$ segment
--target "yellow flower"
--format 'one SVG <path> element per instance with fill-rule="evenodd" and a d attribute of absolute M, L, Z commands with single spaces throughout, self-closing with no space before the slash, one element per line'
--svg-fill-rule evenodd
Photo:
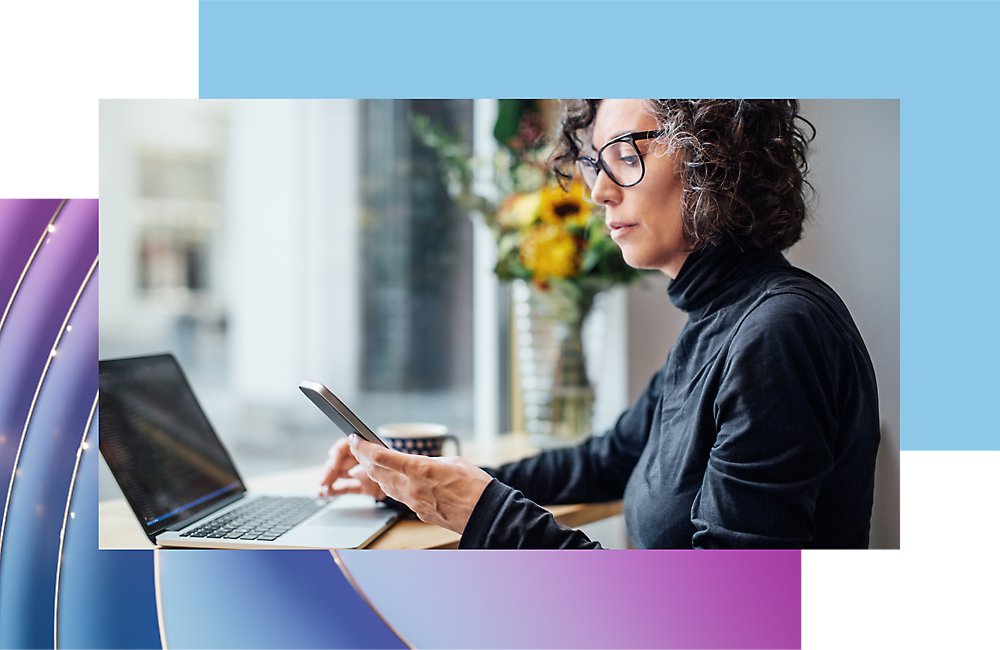
<path fill-rule="evenodd" d="M 498 216 L 498 221 L 502 226 L 515 229 L 520 229 L 531 225 L 540 215 L 542 197 L 540 191 L 527 194 L 516 194 L 509 197 L 501 207 Z"/>
<path fill-rule="evenodd" d="M 586 226 L 592 210 L 591 204 L 587 203 L 584 197 L 584 188 L 581 182 L 574 182 L 567 192 L 554 182 L 541 191 L 541 217 L 544 221 L 558 226 L 575 225 L 582 228 Z"/>
<path fill-rule="evenodd" d="M 551 278 L 563 278 L 575 276 L 578 272 L 579 266 L 578 251 L 576 241 L 566 230 L 550 223 L 541 222 L 524 234 L 519 246 L 521 262 L 531 272 L 535 281 L 543 282 Z"/>

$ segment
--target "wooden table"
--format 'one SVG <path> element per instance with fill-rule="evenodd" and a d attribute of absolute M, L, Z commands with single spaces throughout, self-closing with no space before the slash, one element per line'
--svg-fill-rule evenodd
<path fill-rule="evenodd" d="M 124 499 L 120 498 L 99 503 L 99 549 L 144 549 L 155 548 L 148 540 Z M 456 548 L 460 538 L 458 534 L 435 525 L 408 519 L 397 522 L 367 547 L 374 549 L 417 549 Z M 477 445 L 463 441 L 463 456 L 480 466 L 494 466 L 531 455 L 537 451 L 528 443 L 526 435 L 504 435 L 488 445 Z M 249 490 L 276 492 L 296 491 L 312 493 L 317 490 L 322 467 L 320 465 L 245 479 Z M 575 527 L 621 513 L 621 502 L 566 505 L 548 507 L 560 524 Z"/>

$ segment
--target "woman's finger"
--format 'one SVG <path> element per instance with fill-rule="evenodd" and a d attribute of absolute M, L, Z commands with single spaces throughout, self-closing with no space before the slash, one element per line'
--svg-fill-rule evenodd
<path fill-rule="evenodd" d="M 432 458 L 405 454 L 370 443 L 352 435 L 350 441 L 351 449 L 367 476 L 378 484 L 385 494 L 406 505 L 423 521 L 444 527 L 462 534 L 470 516 L 483 491 L 493 478 L 489 474 L 461 458 Z"/>
<path fill-rule="evenodd" d="M 321 496 L 335 497 L 344 494 L 361 494 L 369 496 L 377 500 L 383 499 L 387 494 L 373 481 L 367 476 L 362 466 L 356 465 L 347 473 L 349 478 L 341 477 L 328 486 L 323 486 L 320 492 Z"/>
<path fill-rule="evenodd" d="M 419 462 L 424 457 L 407 454 L 371 443 L 354 434 L 349 439 L 350 447 L 356 458 L 360 455 L 366 458 L 373 464 L 399 473 L 406 474 L 410 471 L 412 465 Z"/>
<path fill-rule="evenodd" d="M 420 464 L 434 460 L 420 456 L 413 456 L 370 443 L 353 434 L 350 441 L 352 451 L 368 477 L 379 485 L 383 492 L 394 499 L 408 505 L 412 502 L 415 485 L 412 476 L 406 473 L 422 474 L 419 470 Z"/>
<path fill-rule="evenodd" d="M 375 482 L 384 492 L 390 496 L 394 493 L 398 494 L 406 477 L 401 474 L 380 466 L 371 464 L 364 460 L 361 465 L 365 473 L 369 479 Z"/>
<path fill-rule="evenodd" d="M 349 469 L 357 464 L 357 461 L 353 455 L 347 438 L 342 438 L 330 448 L 320 481 L 321 494 L 325 488 L 327 491 L 335 480 L 346 476 Z"/>
<path fill-rule="evenodd" d="M 342 477 L 343 473 L 338 466 L 328 462 L 324 466 L 320 482 L 321 489 L 330 487 L 337 479 Z"/>
<path fill-rule="evenodd" d="M 364 494 L 360 480 L 354 479 L 345 479 L 341 478 L 334 482 L 326 492 L 326 496 L 334 497 L 346 494 Z"/>

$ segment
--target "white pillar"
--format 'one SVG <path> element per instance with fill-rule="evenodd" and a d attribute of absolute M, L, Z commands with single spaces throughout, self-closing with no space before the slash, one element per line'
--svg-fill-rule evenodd
<path fill-rule="evenodd" d="M 102 270 L 99 297 L 100 338 L 105 341 L 123 338 L 134 325 L 130 318 L 137 298 L 137 255 L 132 254 L 136 249 L 132 225 L 129 221 L 127 212 L 136 185 L 135 166 L 132 162 L 128 129 L 128 105 L 120 100 L 100 100 L 100 200 L 99 245 L 103 254 L 100 262 Z M 99 357 L 104 358 L 118 354 L 118 349 L 102 350 Z"/>
<path fill-rule="evenodd" d="M 474 355 L 474 427 L 476 443 L 487 444 L 499 434 L 499 378 L 500 374 L 498 312 L 498 281 L 493 272 L 497 259 L 496 242 L 482 215 L 475 215 L 474 220 L 473 245 L 474 297 L 473 301 Z M 498 111 L 498 101 L 490 99 L 474 99 L 474 156 L 481 161 L 492 161 L 497 147 L 493 133 Z M 481 165 L 475 184 L 475 193 L 482 195 L 496 194 L 496 189 L 488 165 Z"/>
<path fill-rule="evenodd" d="M 588 374 L 595 389 L 595 398 L 592 422 L 594 434 L 602 434 L 610 428 L 629 404 L 628 343 L 628 295 L 625 288 L 617 287 L 599 294 L 584 332 L 584 343 L 587 354 Z"/>

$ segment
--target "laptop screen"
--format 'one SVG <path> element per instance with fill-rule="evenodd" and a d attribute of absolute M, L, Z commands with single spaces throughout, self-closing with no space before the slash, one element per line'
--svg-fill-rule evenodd
<path fill-rule="evenodd" d="M 99 444 L 101 452 L 124 494 L 148 534 L 160 531 L 200 510 L 245 490 L 232 462 L 201 409 L 176 360 L 171 355 L 99 361 Z"/>

